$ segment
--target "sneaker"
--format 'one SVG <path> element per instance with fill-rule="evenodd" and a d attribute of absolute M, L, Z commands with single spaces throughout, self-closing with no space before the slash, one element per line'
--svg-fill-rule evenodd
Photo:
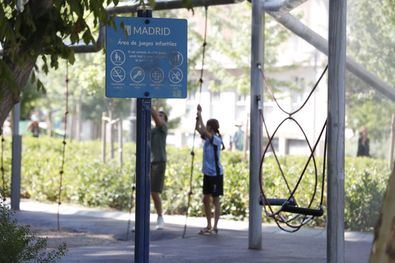
<path fill-rule="evenodd" d="M 157 230 L 162 230 L 164 227 L 164 221 L 162 216 L 158 216 L 157 220 L 156 229 Z"/>

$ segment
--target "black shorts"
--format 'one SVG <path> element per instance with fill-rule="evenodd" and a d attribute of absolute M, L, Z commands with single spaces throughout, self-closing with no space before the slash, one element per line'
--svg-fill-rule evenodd
<path fill-rule="evenodd" d="M 212 176 L 204 175 L 203 182 L 203 194 L 206 195 L 210 194 L 214 197 L 217 197 L 223 195 L 223 177 L 222 175 L 218 176 Z"/>
<path fill-rule="evenodd" d="M 165 174 L 166 166 L 166 162 L 155 162 L 151 163 L 151 192 L 162 193 L 164 184 Z"/>

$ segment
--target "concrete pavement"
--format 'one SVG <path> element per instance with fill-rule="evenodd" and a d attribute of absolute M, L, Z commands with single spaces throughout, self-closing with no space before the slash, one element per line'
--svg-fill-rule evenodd
<path fill-rule="evenodd" d="M 166 224 L 164 230 L 150 230 L 150 262 L 158 263 L 177 262 L 230 262 L 326 262 L 326 229 L 304 228 L 296 233 L 291 234 L 280 231 L 275 225 L 263 224 L 262 250 L 248 250 L 248 222 L 244 222 L 220 219 L 218 235 L 202 236 L 197 234 L 200 228 L 205 226 L 205 218 L 189 218 L 186 238 L 181 238 L 185 221 L 185 216 L 164 216 Z M 40 203 L 24 199 L 21 203 L 21 209 L 15 215 L 19 223 L 30 225 L 32 229 L 47 236 L 54 244 L 64 241 L 68 244 L 69 250 L 61 262 L 133 262 L 134 244 L 134 232 L 126 232 L 129 213 L 110 210 L 88 208 L 72 205 L 60 205 L 60 221 L 61 231 L 57 232 L 57 205 Z M 368 262 L 371 245 L 373 237 L 370 233 L 347 232 L 345 249 L 346 262 L 355 263 Z M 155 229 L 153 224 L 156 219 L 156 215 L 151 215 L 151 229 Z M 132 215 L 131 225 L 133 225 L 134 215 Z"/>

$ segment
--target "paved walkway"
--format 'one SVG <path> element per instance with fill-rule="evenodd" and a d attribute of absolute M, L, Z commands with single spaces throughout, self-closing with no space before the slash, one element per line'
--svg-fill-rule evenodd
<path fill-rule="evenodd" d="M 186 239 L 181 237 L 186 218 L 182 216 L 165 216 L 166 225 L 164 230 L 152 230 L 150 234 L 150 263 L 181 262 L 224 262 L 228 263 L 239 262 L 315 262 L 326 262 L 326 230 L 304 228 L 297 233 L 291 234 L 280 231 L 273 225 L 263 224 L 262 243 L 262 250 L 248 250 L 248 222 L 221 220 L 218 235 L 203 236 L 197 235 L 198 229 L 205 225 L 205 218 L 189 218 Z M 61 262 L 133 262 L 134 244 L 134 232 L 126 232 L 129 214 L 122 212 L 87 208 L 69 205 L 62 205 L 60 209 L 60 221 L 61 231 L 57 232 L 57 205 L 40 203 L 24 199 L 21 204 L 21 210 L 16 213 L 17 222 L 30 225 L 33 230 L 49 237 L 49 244 L 67 241 L 69 251 Z M 355 263 L 368 262 L 372 239 L 372 234 L 350 232 L 346 232 L 346 262 Z M 156 215 L 151 215 L 151 219 L 156 219 Z"/>

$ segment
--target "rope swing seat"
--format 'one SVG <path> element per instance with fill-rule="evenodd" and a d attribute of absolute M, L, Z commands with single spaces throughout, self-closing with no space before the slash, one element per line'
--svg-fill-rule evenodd
<path fill-rule="evenodd" d="M 266 215 L 274 220 L 279 228 L 287 232 L 295 232 L 316 217 L 321 217 L 324 213 L 323 206 L 323 202 L 325 175 L 326 153 L 327 137 L 325 133 L 324 153 L 323 157 L 322 172 L 321 191 L 319 203 L 317 207 L 312 206 L 317 203 L 316 199 L 318 186 L 318 171 L 315 153 L 317 146 L 320 141 L 323 134 L 326 131 L 327 119 L 324 123 L 317 139 L 313 146 L 302 127 L 294 117 L 307 103 L 328 69 L 327 65 L 307 97 L 301 106 L 292 112 L 284 110 L 278 102 L 271 87 L 267 83 L 261 66 L 259 63 L 257 66 L 261 72 L 265 85 L 268 89 L 270 96 L 280 110 L 287 115 L 279 124 L 270 136 L 263 114 L 262 105 L 258 107 L 268 140 L 263 152 L 260 164 L 259 175 L 259 185 L 261 193 L 259 203 L 264 209 Z M 310 153 L 296 183 L 291 187 L 286 177 L 273 145 L 273 140 L 276 134 L 282 125 L 289 122 L 294 123 L 302 133 L 305 141 L 309 149 Z M 288 192 L 288 198 L 269 198 L 264 190 L 263 171 L 263 165 L 270 149 L 276 162 L 279 172 Z M 297 202 L 296 194 L 299 186 L 303 179 L 310 164 L 314 166 L 314 185 L 313 192 L 306 205 L 303 206 Z"/>

